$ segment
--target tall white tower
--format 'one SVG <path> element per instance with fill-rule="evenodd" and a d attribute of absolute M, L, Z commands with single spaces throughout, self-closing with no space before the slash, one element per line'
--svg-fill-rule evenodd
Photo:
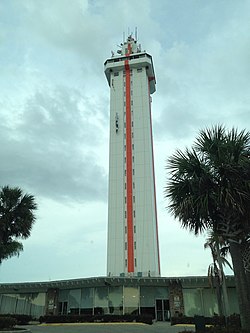
<path fill-rule="evenodd" d="M 121 49 L 117 51 L 118 55 L 114 55 L 105 62 L 105 72 L 110 88 L 110 139 L 109 162 L 109 186 L 108 209 L 108 241 L 107 272 L 108 276 L 160 276 L 160 267 L 155 188 L 153 147 L 151 113 L 151 94 L 155 92 L 155 77 L 152 58 L 147 52 L 141 51 L 141 47 L 133 37 L 129 36 L 126 41 L 121 45 Z"/>

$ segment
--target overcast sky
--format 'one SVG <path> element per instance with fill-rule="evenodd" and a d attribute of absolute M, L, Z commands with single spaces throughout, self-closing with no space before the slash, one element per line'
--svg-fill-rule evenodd
<path fill-rule="evenodd" d="M 203 248 L 205 237 L 195 237 L 169 215 L 163 189 L 166 181 L 166 159 L 178 148 L 190 147 L 200 129 L 220 123 L 227 126 L 250 129 L 250 0 L 115 0 L 0 0 L 0 185 L 20 186 L 26 192 L 34 194 L 38 203 L 37 220 L 30 238 L 24 241 L 24 250 L 20 256 L 3 262 L 0 268 L 0 282 L 41 281 L 106 275 L 108 160 L 109 132 L 109 88 L 103 72 L 103 63 L 123 40 L 123 35 L 138 29 L 138 39 L 144 49 L 153 56 L 157 85 L 152 105 L 159 233 L 162 276 L 206 275 L 208 266 L 212 260 L 209 251 Z"/>

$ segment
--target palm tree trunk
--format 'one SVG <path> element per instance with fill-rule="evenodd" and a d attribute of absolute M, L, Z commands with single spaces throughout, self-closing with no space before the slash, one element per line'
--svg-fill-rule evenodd
<path fill-rule="evenodd" d="M 219 268 L 221 272 L 222 278 L 222 287 L 223 301 L 223 305 L 225 318 L 226 318 L 230 315 L 229 304 L 227 289 L 226 284 L 226 279 L 224 274 L 222 261 L 221 259 L 220 250 L 218 244 L 218 242 L 216 242 L 215 245 L 216 249 L 217 259 L 219 266 Z"/>
<path fill-rule="evenodd" d="M 218 305 L 218 310 L 219 316 L 223 316 L 224 312 L 223 311 L 223 306 L 221 294 L 221 289 L 220 285 L 219 276 L 215 276 L 216 289 L 216 293 Z"/>
<path fill-rule="evenodd" d="M 240 244 L 230 241 L 230 252 L 232 259 L 234 269 L 236 288 L 238 299 L 240 314 L 241 321 L 241 325 L 243 329 L 250 329 L 250 296 L 248 293 L 248 288 L 246 276 L 242 258 Z"/>

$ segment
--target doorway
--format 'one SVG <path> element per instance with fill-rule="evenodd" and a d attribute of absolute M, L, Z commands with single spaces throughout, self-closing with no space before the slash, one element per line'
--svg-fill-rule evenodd
<path fill-rule="evenodd" d="M 65 315 L 69 312 L 67 312 L 68 302 L 64 301 L 66 302 L 59 302 L 59 315 Z"/>
<path fill-rule="evenodd" d="M 156 299 L 155 303 L 156 319 L 158 321 L 170 321 L 170 315 L 169 300 L 165 299 Z"/>

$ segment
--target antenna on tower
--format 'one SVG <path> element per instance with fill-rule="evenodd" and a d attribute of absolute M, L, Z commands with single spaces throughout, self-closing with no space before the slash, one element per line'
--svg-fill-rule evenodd
<path fill-rule="evenodd" d="M 125 43 L 125 32 L 123 32 L 123 43 Z"/>
<path fill-rule="evenodd" d="M 137 42 L 137 27 L 135 27 L 135 39 Z"/>

